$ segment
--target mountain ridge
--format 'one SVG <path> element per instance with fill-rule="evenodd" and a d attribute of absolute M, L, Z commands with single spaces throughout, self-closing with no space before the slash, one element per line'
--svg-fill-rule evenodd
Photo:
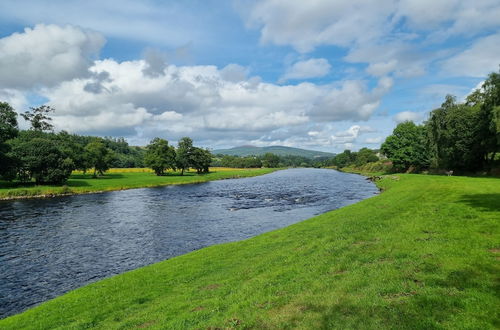
<path fill-rule="evenodd" d="M 244 146 L 239 146 L 227 149 L 217 149 L 212 151 L 213 155 L 221 154 L 225 155 L 238 156 L 260 156 L 266 153 L 271 153 L 275 154 L 279 156 L 300 156 L 312 159 L 322 157 L 333 157 L 336 155 L 333 153 L 325 152 L 305 149 L 282 146 L 277 146 L 259 147 L 246 145 Z"/>

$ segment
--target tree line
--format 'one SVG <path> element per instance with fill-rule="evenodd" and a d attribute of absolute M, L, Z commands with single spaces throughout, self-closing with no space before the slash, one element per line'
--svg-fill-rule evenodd
<path fill-rule="evenodd" d="M 329 157 L 318 157 L 313 159 L 306 157 L 295 155 L 278 155 L 271 153 L 266 153 L 263 155 L 239 156 L 219 154 L 216 154 L 212 162 L 212 166 L 238 168 L 257 168 L 266 167 L 270 168 L 285 167 L 322 167 L 325 161 L 329 160 Z"/>
<path fill-rule="evenodd" d="M 211 161 L 211 153 L 207 150 L 195 147 L 191 139 L 187 137 L 180 139 L 177 149 L 168 145 L 167 141 L 156 137 L 146 148 L 129 146 L 124 138 L 85 136 L 73 134 L 63 131 L 55 133 L 51 122 L 50 113 L 55 110 L 51 107 L 45 105 L 31 109 L 20 115 L 30 124 L 29 130 L 20 130 L 18 126 L 17 113 L 8 103 L 0 102 L 0 179 L 11 181 L 16 179 L 22 182 L 29 182 L 33 181 L 37 184 L 60 184 L 65 182 L 74 170 L 79 170 L 85 173 L 91 169 L 94 177 L 101 175 L 111 167 L 151 167 L 157 175 L 163 175 L 167 169 L 179 169 L 183 175 L 186 169 L 195 168 L 199 174 L 207 172 Z"/>
<path fill-rule="evenodd" d="M 499 164 L 498 153 L 500 146 L 500 72 L 490 74 L 481 87 L 467 96 L 464 102 L 458 102 L 454 96 L 448 94 L 441 106 L 431 112 L 428 119 L 422 125 L 417 125 L 412 122 L 404 122 L 399 124 L 381 146 L 381 151 L 392 161 L 394 170 L 399 171 L 416 171 L 439 169 L 452 170 L 464 173 L 492 169 Z"/>

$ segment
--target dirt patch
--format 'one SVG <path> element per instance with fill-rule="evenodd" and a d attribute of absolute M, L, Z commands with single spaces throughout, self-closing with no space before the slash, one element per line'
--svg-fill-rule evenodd
<path fill-rule="evenodd" d="M 198 306 L 191 310 L 191 312 L 193 312 L 205 310 L 205 307 L 201 306 Z"/>
<path fill-rule="evenodd" d="M 213 290 L 217 289 L 223 285 L 219 284 L 218 284 L 214 283 L 216 284 L 211 284 L 200 289 L 203 290 Z"/>
<path fill-rule="evenodd" d="M 146 322 L 137 326 L 137 328 L 147 328 L 157 323 L 155 322 L 157 321 L 150 321 Z"/>

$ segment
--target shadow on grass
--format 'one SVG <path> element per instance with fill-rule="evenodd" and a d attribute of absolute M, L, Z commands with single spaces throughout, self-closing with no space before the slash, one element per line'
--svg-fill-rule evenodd
<path fill-rule="evenodd" d="M 500 193 L 496 194 L 481 194 L 467 195 L 463 195 L 459 201 L 461 203 L 463 203 L 475 208 L 481 209 L 483 211 L 500 212 Z"/>
<path fill-rule="evenodd" d="M 77 180 L 97 180 L 116 179 L 120 179 L 126 177 L 122 174 L 118 173 L 108 173 L 102 176 L 93 177 L 93 175 L 91 174 L 72 174 L 70 178 L 70 181 Z"/>

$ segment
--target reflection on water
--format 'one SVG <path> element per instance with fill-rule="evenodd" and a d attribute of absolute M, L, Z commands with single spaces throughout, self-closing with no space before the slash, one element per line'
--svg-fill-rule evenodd
<path fill-rule="evenodd" d="M 295 223 L 321 213 L 344 206 L 374 195 L 379 191 L 373 184 L 360 176 L 322 169 L 290 169 L 258 177 L 243 179 L 216 181 L 200 184 L 140 189 L 46 199 L 0 202 L 0 318 L 19 312 L 29 307 L 91 282 L 214 244 L 239 240 Z"/>

